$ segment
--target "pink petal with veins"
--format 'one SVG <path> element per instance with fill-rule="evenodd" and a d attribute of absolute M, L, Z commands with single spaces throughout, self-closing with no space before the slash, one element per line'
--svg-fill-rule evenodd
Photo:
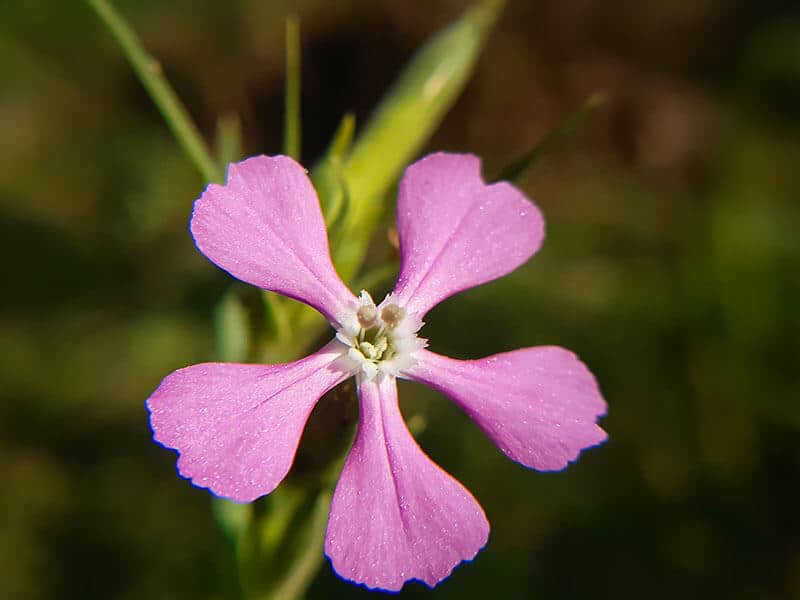
<path fill-rule="evenodd" d="M 262 365 L 219 363 L 205 363 L 178 370 L 166 377 L 146 402 L 155 441 L 179 452 L 178 469 L 182 476 L 218 495 L 241 502 L 248 502 L 271 492 L 287 474 L 293 461 L 305 423 L 318 400 L 323 394 L 352 374 L 339 368 L 341 344 L 332 341 L 326 348 L 297 362 L 277 365 Z"/>
<path fill-rule="evenodd" d="M 189 228 L 200 251 L 221 268 L 245 282 L 295 298 L 316 308 L 332 322 L 341 324 L 341 319 L 355 298 L 336 273 L 331 261 L 326 231 L 316 193 L 302 166 L 287 156 L 257 156 L 230 165 L 226 185 L 210 184 L 195 203 Z"/>
<path fill-rule="evenodd" d="M 459 361 L 421 349 L 416 355 L 418 362 L 405 372 L 409 378 L 428 385 L 450 397 L 470 416 L 507 456 L 528 467 L 543 471 L 561 470 L 577 459 L 581 451 L 605 442 L 608 436 L 597 424 L 598 418 L 605 415 L 607 407 L 593 376 L 585 366 L 573 353 L 558 347 L 534 347 L 498 354 L 477 360 Z"/>
<path fill-rule="evenodd" d="M 362 381 L 359 390 L 361 413 L 356 440 L 344 467 L 333 498 L 326 536 L 325 551 L 338 574 L 344 578 L 373 588 L 394 591 L 401 589 L 406 581 L 417 579 L 432 587 L 448 576 L 460 562 L 472 559 L 487 541 L 489 526 L 482 509 L 466 489 L 427 457 L 417 444 L 406 427 L 398 407 L 396 383 L 393 377 L 385 377 L 380 380 Z"/>
<path fill-rule="evenodd" d="M 459 291 L 479 285 L 509 273 L 530 258 L 540 247 L 544 234 L 544 222 L 539 210 L 517 188 L 505 182 L 486 185 L 481 176 L 479 159 L 473 155 L 439 153 L 430 155 L 408 167 L 400 183 L 397 210 L 397 220 L 401 254 L 401 270 L 395 290 L 398 302 L 421 317 L 436 304 Z"/>

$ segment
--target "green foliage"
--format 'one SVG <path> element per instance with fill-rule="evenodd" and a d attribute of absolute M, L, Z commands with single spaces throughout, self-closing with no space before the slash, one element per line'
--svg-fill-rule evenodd
<path fill-rule="evenodd" d="M 284 118 L 284 154 L 299 161 L 301 157 L 301 134 L 302 130 L 301 123 L 301 61 L 300 24 L 296 16 L 287 18 L 285 34 L 285 64 L 286 76 Z"/>
<path fill-rule="evenodd" d="M 524 172 L 532 167 L 543 157 L 552 153 L 556 149 L 567 142 L 579 130 L 594 111 L 606 104 L 607 100 L 604 94 L 594 93 L 575 111 L 555 128 L 549 132 L 522 156 L 501 170 L 497 180 L 503 180 L 514 181 Z"/>
<path fill-rule="evenodd" d="M 252 329 L 249 317 L 238 288 L 234 287 L 225 294 L 216 307 L 214 315 L 215 332 L 217 343 L 217 353 L 220 360 L 227 362 L 245 362 L 250 354 Z"/>
<path fill-rule="evenodd" d="M 193 162 L 203 177 L 208 181 L 223 182 L 224 178 L 220 165 L 213 160 L 197 128 L 180 100 L 167 80 L 158 61 L 148 54 L 141 44 L 136 34 L 107 0 L 87 0 L 108 28 L 119 44 L 140 80 L 148 92 L 189 159 Z"/>
<path fill-rule="evenodd" d="M 355 130 L 355 117 L 351 114 L 347 114 L 342 119 L 331 141 L 325 154 L 318 164 L 313 169 L 311 175 L 312 181 L 319 196 L 326 224 L 330 233 L 341 233 L 344 220 L 349 210 L 349 194 L 343 172 L 343 162 L 350 148 Z"/>
<path fill-rule="evenodd" d="M 413 583 L 402 595 L 411 598 L 640 598 L 644 589 L 652 598 L 796 598 L 800 412 L 800 321 L 798 169 L 797 43 L 800 26 L 774 3 L 678 3 L 656 0 L 644 11 L 563 11 L 563 2 L 512 3 L 456 118 L 443 121 L 435 146 L 476 152 L 493 172 L 560 125 L 550 118 L 594 88 L 609 91 L 608 110 L 594 112 L 591 131 L 521 174 L 516 182 L 539 204 L 547 218 L 547 241 L 535 258 L 508 278 L 459 295 L 430 312 L 424 331 L 435 351 L 470 358 L 530 345 L 556 344 L 575 350 L 595 374 L 608 401 L 610 442 L 559 474 L 530 473 L 504 458 L 456 407 L 423 387 L 404 383 L 402 409 L 426 452 L 473 491 L 493 525 L 490 546 L 433 592 Z M 97 16 L 78 2 L 0 2 L 0 64 L 6 77 L 0 102 L 0 248 L 4 257 L 0 347 L 0 471 L 2 487 L 0 594 L 3 598 L 223 598 L 227 575 L 249 582 L 278 573 L 292 592 L 314 599 L 373 597 L 335 578 L 320 551 L 324 504 L 357 409 L 345 396 L 346 426 L 326 438 L 306 431 L 319 462 L 334 461 L 329 473 L 302 467 L 265 502 L 243 505 L 214 500 L 175 474 L 175 455 L 152 443 L 142 402 L 172 369 L 210 360 L 288 360 L 302 352 L 326 326 L 309 310 L 287 320 L 294 303 L 265 304 L 259 292 L 236 284 L 198 255 L 185 228 L 192 201 L 201 192 L 197 166 L 173 140 Z M 163 65 L 208 139 L 218 127 L 211 162 L 221 165 L 249 153 L 280 148 L 284 2 L 117 2 Z M 302 14 L 306 49 L 336 46 L 338 96 L 305 55 L 304 83 L 340 114 L 355 109 L 352 97 L 380 97 L 381 75 L 397 67 L 396 54 L 375 52 L 374 37 L 394 46 L 427 33 L 455 4 L 409 2 L 349 3 L 308 0 Z M 363 199 L 343 176 L 356 138 L 352 119 L 345 119 L 326 158 L 311 169 L 331 229 L 343 231 L 343 219 L 385 210 L 394 170 L 374 206 L 348 209 Z M 374 235 L 370 259 L 350 281 L 372 289 L 396 270 L 396 250 Z M 306 146 L 323 148 L 326 123 L 311 129 L 306 121 Z M 675 39 L 675 25 L 700 33 Z M 298 545 L 282 546 L 287 530 Z"/>
<path fill-rule="evenodd" d="M 419 53 L 387 95 L 353 147 L 354 117 L 345 116 L 314 176 L 331 236 L 332 255 L 345 280 L 351 278 L 357 271 L 381 213 L 382 196 L 407 161 L 422 146 L 465 84 L 501 4 L 495 0 L 480 3 Z M 320 551 L 331 494 L 330 485 L 322 488 L 288 487 L 272 494 L 264 512 L 254 515 L 252 508 L 214 499 L 214 515 L 223 532 L 234 544 L 244 591 L 251 597 L 291 599 L 301 597 L 322 561 Z M 232 288 L 222 299 L 215 312 L 219 353 L 223 360 L 243 361 L 254 355 L 261 361 L 287 361 L 295 358 L 328 325 L 311 309 L 266 291 L 263 295 L 267 338 L 253 337 L 255 330 L 239 288 Z M 209 181 L 222 181 L 220 166 L 235 159 L 241 152 L 241 133 L 236 115 L 218 119 L 218 159 L 213 161 L 195 126 L 153 58 L 148 55 L 134 33 L 106 0 L 88 0 L 119 42 L 129 61 L 190 159 Z M 300 40 L 298 19 L 290 17 L 286 23 L 286 75 L 284 137 L 284 153 L 299 160 L 301 128 L 300 101 Z"/>
<path fill-rule="evenodd" d="M 335 249 L 333 259 L 340 274 L 347 282 L 355 275 L 362 260 L 378 218 L 385 209 L 384 196 L 403 169 L 425 144 L 461 92 L 473 71 L 476 61 L 503 4 L 501 0 L 481 0 L 458 20 L 426 44 L 409 63 L 378 106 L 362 133 L 358 137 L 344 164 L 344 180 L 350 196 L 350 209 L 341 235 L 349 242 Z"/>
<path fill-rule="evenodd" d="M 217 143 L 217 162 L 223 167 L 242 158 L 242 140 L 241 121 L 238 115 L 233 113 L 229 113 L 219 117 L 217 121 L 216 141 Z"/>

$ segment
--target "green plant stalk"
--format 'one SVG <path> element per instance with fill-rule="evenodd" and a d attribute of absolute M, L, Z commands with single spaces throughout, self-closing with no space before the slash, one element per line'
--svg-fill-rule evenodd
<path fill-rule="evenodd" d="M 217 132 L 216 136 L 217 162 L 225 169 L 227 165 L 240 159 L 242 154 L 242 141 L 241 121 L 237 113 L 229 113 L 219 117 L 217 121 Z"/>
<path fill-rule="evenodd" d="M 323 157 L 313 168 L 311 172 L 311 178 L 319 197 L 328 232 L 335 231 L 341 226 L 340 219 L 346 215 L 346 207 L 343 206 L 345 194 L 342 170 L 342 162 L 351 145 L 355 129 L 355 118 L 353 114 L 347 113 L 342 118 Z"/>
<path fill-rule="evenodd" d="M 579 108 L 572 113 L 539 141 L 525 154 L 504 168 L 495 180 L 503 180 L 514 181 L 525 171 L 530 168 L 544 156 L 550 153 L 576 133 L 594 111 L 606 103 L 607 99 L 605 94 L 597 92 L 590 95 Z"/>
<path fill-rule="evenodd" d="M 306 533 L 307 543 L 267 596 L 264 596 L 264 600 L 278 599 L 283 600 L 295 600 L 304 597 L 306 591 L 324 561 L 324 555 L 322 551 L 332 495 L 331 491 L 323 490 L 318 495 L 308 520 Z"/>
<path fill-rule="evenodd" d="M 405 163 L 422 146 L 464 85 L 487 33 L 502 4 L 502 0 L 483 0 L 453 26 L 436 38 L 414 59 L 380 107 L 372 123 L 351 155 L 342 157 L 352 135 L 352 119 L 347 119 L 332 152 L 337 155 L 335 168 L 344 187 L 354 182 L 359 189 L 359 206 L 351 213 L 349 205 L 336 206 L 334 210 L 348 215 L 343 231 L 354 224 L 364 234 L 350 263 L 350 275 L 357 266 L 380 207 L 379 199 L 392 183 Z M 130 64 L 161 113 L 184 151 L 206 180 L 221 182 L 225 176 L 221 164 L 214 159 L 187 111 L 166 79 L 158 62 L 146 52 L 137 36 L 107 0 L 87 0 L 118 42 Z M 333 483 L 320 489 L 313 486 L 305 491 L 314 494 L 312 509 L 299 515 L 304 525 L 292 534 L 300 545 L 283 572 L 271 581 L 259 584 L 251 591 L 254 597 L 290 599 L 301 598 L 324 559 L 321 551 Z M 235 545 L 240 578 L 253 566 L 266 559 L 289 535 L 288 530 L 280 534 L 254 555 L 248 552 L 249 541 L 271 516 L 270 511 L 258 517 L 250 506 L 216 501 L 215 516 L 223 529 Z M 287 71 L 285 153 L 300 159 L 300 48 L 299 25 L 296 19 L 288 19 L 286 33 L 286 67 Z M 280 351 L 284 360 L 294 359 L 298 345 L 308 343 L 316 327 L 314 323 L 303 324 L 303 333 L 294 336 L 282 302 L 267 299 Z M 220 159 L 236 154 L 239 137 L 235 124 L 220 122 Z M 243 348 L 228 345 L 225 351 L 241 353 Z M 232 324 L 222 318 L 219 325 L 226 330 Z"/>
<path fill-rule="evenodd" d="M 219 142 L 220 162 L 214 160 L 193 121 L 164 76 L 158 62 L 146 52 L 135 33 L 107 0 L 87 0 L 118 42 L 129 62 L 183 149 L 206 180 L 223 182 L 224 174 L 221 164 L 233 159 L 240 151 L 240 133 L 237 118 L 219 120 Z M 321 551 L 331 494 L 329 490 L 318 491 L 311 513 L 305 518 L 304 537 L 305 544 L 283 573 L 267 586 L 267 590 L 253 590 L 254 597 L 292 600 L 302 597 L 324 559 Z M 259 527 L 259 519 L 254 518 L 253 506 L 238 504 L 215 498 L 212 505 L 215 518 L 234 548 L 239 569 L 238 579 L 242 582 L 243 570 L 254 557 L 248 557 L 244 543 Z M 287 22 L 287 71 L 290 80 L 287 89 L 287 153 L 299 158 L 300 143 L 299 108 L 299 33 L 296 20 Z M 265 293 L 273 317 L 278 341 L 287 342 L 291 334 L 282 303 L 268 301 L 272 299 Z M 246 326 L 244 313 L 238 312 L 224 312 L 221 304 L 216 324 L 220 333 Z M 223 344 L 220 351 L 224 354 L 244 354 L 246 346 L 246 338 L 234 343 Z M 284 359 L 293 359 L 294 350 L 286 349 Z M 278 537 L 285 539 L 289 531 L 283 531 Z M 272 540 L 272 545 L 280 544 L 280 540 Z"/>
<path fill-rule="evenodd" d="M 400 263 L 396 261 L 392 261 L 376 267 L 362 274 L 353 281 L 353 289 L 358 291 L 363 290 L 372 290 L 380 285 L 390 281 L 398 275 L 400 268 Z"/>
<path fill-rule="evenodd" d="M 332 249 L 336 247 L 337 232 L 341 232 L 342 226 L 347 214 L 348 204 L 348 196 L 341 171 L 343 159 L 350 146 L 355 128 L 355 117 L 349 113 L 344 115 L 331 141 L 325 154 L 312 171 L 311 178 L 319 197 L 327 228 L 330 234 L 329 244 Z M 275 296 L 273 304 L 279 300 L 287 321 L 283 328 L 289 330 L 289 335 L 283 333 L 283 340 L 277 340 L 264 350 L 263 356 L 267 358 L 279 355 L 289 349 L 295 353 L 285 359 L 295 358 L 321 335 L 330 326 L 317 311 L 302 303 Z M 267 305 L 267 311 L 275 318 L 275 307 Z M 269 293 L 265 291 L 265 301 L 269 300 Z M 276 343 L 281 347 L 276 351 L 273 347 Z M 282 334 L 279 327 L 276 334 Z"/>
<path fill-rule="evenodd" d="M 409 161 L 421 150 L 467 83 L 488 36 L 504 4 L 503 0 L 482 0 L 471 7 L 457 20 L 430 40 L 412 59 L 384 97 L 354 145 L 343 166 L 344 179 L 351 198 L 350 210 L 341 235 L 349 241 L 334 253 L 334 264 L 345 281 L 352 279 L 362 261 L 370 236 L 365 234 L 372 232 L 385 204 L 381 200 Z"/>
<path fill-rule="evenodd" d="M 284 153 L 299 161 L 301 157 L 301 53 L 299 21 L 296 16 L 291 16 L 286 19 L 285 40 L 285 64 L 286 74 L 285 97 L 284 133 Z"/>
<path fill-rule="evenodd" d="M 136 34 L 111 4 L 106 0 L 86 0 L 107 27 L 118 43 L 127 59 L 185 153 L 193 163 L 204 179 L 208 181 L 222 182 L 224 178 L 223 170 L 213 159 L 209 150 L 188 112 L 167 80 L 158 61 L 147 52 Z"/>

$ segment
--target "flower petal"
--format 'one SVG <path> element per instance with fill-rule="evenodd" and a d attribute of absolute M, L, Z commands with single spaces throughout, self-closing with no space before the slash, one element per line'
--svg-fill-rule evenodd
<path fill-rule="evenodd" d="M 406 427 L 398 407 L 396 382 L 391 376 L 380 380 L 360 381 L 359 391 L 361 410 L 359 427 L 355 442 L 345 464 L 333 498 L 326 536 L 325 550 L 339 576 L 373 588 L 395 591 L 401 589 L 406 581 L 417 579 L 432 587 L 448 576 L 461 561 L 472 559 L 487 541 L 489 526 L 481 507 L 464 487 L 427 457 L 417 444 Z"/>
<path fill-rule="evenodd" d="M 178 469 L 180 474 L 198 486 L 210 489 L 215 494 L 241 502 L 248 502 L 271 492 L 289 472 L 306 421 L 321 395 L 351 375 L 338 366 L 343 346 L 338 342 L 332 342 L 322 350 L 297 362 L 277 365 L 205 363 L 178 370 L 166 377 L 147 401 L 154 440 L 179 452 Z"/>
<path fill-rule="evenodd" d="M 318 310 L 334 324 L 338 324 L 355 298 L 336 273 L 331 261 L 326 231 L 316 193 L 303 168 L 291 158 L 283 156 L 257 156 L 230 165 L 226 185 L 210 184 L 194 205 L 190 226 L 191 233 L 199 250 L 218 266 L 237 278 L 262 288 L 274 291 L 307 303 Z"/>
<path fill-rule="evenodd" d="M 540 247 L 544 234 L 544 223 L 540 211 L 517 189 L 507 182 L 485 185 L 480 172 L 480 160 L 472 155 L 439 153 L 430 155 L 408 167 L 400 183 L 398 198 L 397 217 L 402 262 L 400 274 L 394 291 L 400 304 L 421 316 L 438 303 L 457 292 L 490 281 L 508 273 L 529 259 Z"/>
<path fill-rule="evenodd" d="M 405 372 L 410 378 L 428 385 L 450 397 L 471 417 L 506 455 L 523 465 L 542 471 L 561 470 L 576 459 L 581 451 L 606 441 L 607 435 L 597 424 L 597 419 L 606 413 L 607 407 L 593 376 L 573 353 L 558 347 L 533 347 L 495 355 L 478 360 L 459 361 L 424 350 L 416 352 L 417 363 Z"/>

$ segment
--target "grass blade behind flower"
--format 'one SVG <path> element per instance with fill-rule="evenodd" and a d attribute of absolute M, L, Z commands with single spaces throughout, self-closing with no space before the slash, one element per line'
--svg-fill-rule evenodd
<path fill-rule="evenodd" d="M 286 71 L 284 129 L 284 145 L 283 149 L 285 154 L 299 161 L 301 156 L 301 52 L 299 19 L 295 16 L 291 16 L 286 19 L 285 36 L 285 67 Z"/>
<path fill-rule="evenodd" d="M 108 0 L 87 0 L 88 4 L 92 7 L 117 41 L 130 64 L 184 151 L 206 181 L 222 182 L 224 178 L 224 171 L 214 159 L 191 117 L 164 75 L 159 62 L 147 52 L 136 34 Z"/>
<path fill-rule="evenodd" d="M 579 108 L 572 113 L 534 145 L 532 149 L 522 156 L 505 167 L 495 180 L 502 180 L 513 181 L 539 161 L 542 157 L 553 151 L 576 133 L 594 111 L 604 105 L 608 99 L 604 94 L 597 92 L 590 95 Z"/>
<path fill-rule="evenodd" d="M 503 5 L 502 0 L 482 0 L 470 8 L 457 20 L 422 47 L 406 66 L 392 87 L 383 98 L 354 145 L 344 164 L 343 172 L 351 200 L 350 209 L 342 236 L 349 241 L 333 254 L 338 271 L 345 281 L 350 280 L 358 269 L 375 226 L 384 206 L 381 199 L 407 165 L 423 147 L 455 101 L 471 76 L 480 53 Z"/>

